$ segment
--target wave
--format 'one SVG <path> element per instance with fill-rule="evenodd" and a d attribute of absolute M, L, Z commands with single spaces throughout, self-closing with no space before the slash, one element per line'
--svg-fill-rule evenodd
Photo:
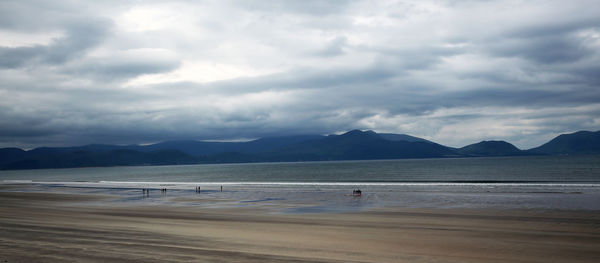
<path fill-rule="evenodd" d="M 31 183 L 34 181 L 30 180 L 3 180 L 3 183 L 8 184 L 18 184 Z"/>

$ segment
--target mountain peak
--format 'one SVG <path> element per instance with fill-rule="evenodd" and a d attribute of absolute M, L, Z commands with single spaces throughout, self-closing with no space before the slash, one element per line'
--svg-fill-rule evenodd
<path fill-rule="evenodd" d="M 382 133 L 379 133 L 378 136 L 386 140 L 391 141 L 399 141 L 416 142 L 420 142 L 435 143 L 424 139 L 405 134 Z"/>
<path fill-rule="evenodd" d="M 342 134 L 343 135 L 350 135 L 367 134 L 377 134 L 374 131 L 370 130 L 363 131 L 358 129 L 354 129 Z"/>
<path fill-rule="evenodd" d="M 336 136 L 340 138 L 353 139 L 357 138 L 366 139 L 381 139 L 377 133 L 371 130 L 364 131 L 356 129 L 347 132 L 341 135 Z"/>
<path fill-rule="evenodd" d="M 596 154 L 600 153 L 600 131 L 593 132 L 589 131 L 580 131 L 569 134 L 561 134 L 545 144 L 536 148 L 531 149 L 530 152 L 549 154 Z"/>
<path fill-rule="evenodd" d="M 489 140 L 491 141 L 483 141 L 463 147 L 457 150 L 462 154 L 473 156 L 501 156 L 520 155 L 524 154 L 523 152 L 513 145 L 507 142 L 503 141 Z"/>

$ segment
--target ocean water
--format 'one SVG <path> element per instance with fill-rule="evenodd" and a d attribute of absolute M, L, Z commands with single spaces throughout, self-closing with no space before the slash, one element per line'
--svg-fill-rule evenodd
<path fill-rule="evenodd" d="M 21 183 L 36 191 L 75 191 L 83 193 L 109 193 L 120 197 L 113 203 L 118 204 L 154 205 L 158 204 L 202 206 L 270 207 L 281 213 L 351 211 L 390 206 L 422 208 L 487 208 L 510 209 L 569 209 L 600 210 L 600 156 L 550 156 L 483 158 L 430 159 L 355 161 L 199 165 L 86 168 L 8 171 L 0 171 L 0 183 L 7 184 Z M 354 189 L 361 189 L 364 194 L 359 197 L 350 195 Z M 149 194 L 143 194 L 142 188 L 151 189 Z M 200 187 L 200 193 L 196 193 L 196 187 Z M 166 194 L 158 189 L 167 189 Z"/>

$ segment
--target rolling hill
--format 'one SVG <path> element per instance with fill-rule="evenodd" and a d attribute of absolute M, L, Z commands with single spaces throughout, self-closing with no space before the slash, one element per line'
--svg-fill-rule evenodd
<path fill-rule="evenodd" d="M 42 147 L 26 151 L 16 148 L 0 148 L 0 169 L 11 169 L 66 168 L 70 167 L 148 165 L 260 162 L 346 160 L 465 157 L 514 156 L 527 155 L 600 154 L 600 132 L 582 131 L 570 134 L 563 134 L 538 147 L 524 151 L 505 141 L 484 141 L 459 148 L 448 147 L 420 138 L 404 134 L 377 133 L 373 131 L 353 130 L 339 135 L 305 135 L 278 137 L 270 137 L 244 142 L 214 142 L 187 140 L 169 141 L 148 145 L 117 145 L 95 144 L 73 147 Z"/>
<path fill-rule="evenodd" d="M 478 157 L 483 156 L 509 156 L 528 155 L 525 151 L 520 150 L 516 147 L 508 142 L 502 141 L 483 141 L 478 143 L 473 144 L 457 149 L 457 152 L 463 155 L 468 156 Z"/>
<path fill-rule="evenodd" d="M 549 154 L 553 155 L 564 154 L 600 154 L 600 131 L 593 132 L 587 131 L 581 131 L 569 134 L 562 134 L 548 142 L 538 147 L 528 150 L 529 152 L 541 154 Z"/>

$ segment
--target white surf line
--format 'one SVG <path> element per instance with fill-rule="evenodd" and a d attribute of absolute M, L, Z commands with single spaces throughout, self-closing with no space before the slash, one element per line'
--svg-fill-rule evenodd
<path fill-rule="evenodd" d="M 511 186 L 516 187 L 520 186 L 527 187 L 600 187 L 600 183 L 499 183 L 473 183 L 463 182 L 459 183 L 445 182 L 152 182 L 112 181 L 82 182 L 37 182 L 29 180 L 4 180 L 4 184 L 17 183 L 27 183 L 47 185 L 80 186 L 78 187 L 120 187 L 127 188 L 150 187 L 164 187 L 203 186 L 295 186 L 479 186 L 494 187 Z"/>

